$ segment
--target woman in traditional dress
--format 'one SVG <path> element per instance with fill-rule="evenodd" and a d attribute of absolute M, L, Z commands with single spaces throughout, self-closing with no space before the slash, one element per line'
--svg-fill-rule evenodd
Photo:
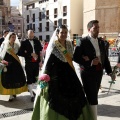
<path fill-rule="evenodd" d="M 32 120 L 93 120 L 90 109 L 81 84 L 76 74 L 74 67 L 72 63 L 73 49 L 72 44 L 70 40 L 67 40 L 67 36 L 68 30 L 66 26 L 64 25 L 63 24 L 60 28 L 55 31 L 49 43 L 46 53 L 45 61 L 44 62 L 42 71 L 40 75 L 41 76 L 46 74 L 50 76 L 50 81 L 46 82 L 43 82 L 47 84 L 43 84 L 42 85 L 43 81 L 40 81 L 40 86 L 38 85 L 35 101 L 34 109 L 32 117 Z M 57 37 L 54 36 L 58 35 L 57 36 Z"/>
<path fill-rule="evenodd" d="M 26 80 L 24 72 L 22 67 L 18 56 L 17 55 L 20 45 L 20 43 L 18 39 L 17 38 L 16 34 L 12 32 L 9 32 L 5 39 L 0 48 L 0 56 L 1 62 L 3 61 L 7 61 L 8 63 L 8 65 L 4 66 L 4 68 L 2 70 L 0 77 L 0 94 L 5 95 L 10 95 L 9 101 L 12 101 L 13 99 L 16 95 L 17 94 L 19 94 L 23 92 L 27 91 Z"/>

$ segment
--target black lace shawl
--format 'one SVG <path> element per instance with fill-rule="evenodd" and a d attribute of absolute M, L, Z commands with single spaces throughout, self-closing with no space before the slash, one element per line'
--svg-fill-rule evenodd
<path fill-rule="evenodd" d="M 80 115 L 82 111 L 82 109 L 85 105 L 86 103 L 86 99 L 83 91 L 82 86 L 75 72 L 70 66 L 67 62 L 64 62 L 62 61 L 53 54 L 51 54 L 46 66 L 47 75 L 48 74 L 49 74 L 51 79 L 50 79 L 49 83 L 48 94 L 48 100 L 50 108 L 54 110 L 60 114 L 63 115 L 70 120 L 77 120 L 77 119 Z"/>

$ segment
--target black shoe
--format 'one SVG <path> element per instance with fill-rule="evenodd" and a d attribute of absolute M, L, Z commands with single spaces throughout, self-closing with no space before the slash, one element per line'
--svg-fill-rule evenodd
<path fill-rule="evenodd" d="M 12 102 L 13 100 L 13 98 L 9 99 L 9 102 Z"/>
<path fill-rule="evenodd" d="M 117 76 L 120 76 L 120 73 L 118 73 Z"/>
<path fill-rule="evenodd" d="M 14 98 L 16 98 L 16 95 L 13 95 Z"/>
<path fill-rule="evenodd" d="M 34 102 L 35 97 L 31 97 L 31 102 Z"/>

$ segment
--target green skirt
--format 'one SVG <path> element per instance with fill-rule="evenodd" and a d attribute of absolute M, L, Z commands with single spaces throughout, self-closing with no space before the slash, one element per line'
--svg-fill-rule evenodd
<path fill-rule="evenodd" d="M 69 120 L 69 119 L 62 115 L 56 112 L 50 108 L 47 100 L 47 91 L 45 94 L 45 91 L 43 96 L 43 90 L 41 93 L 37 98 L 35 106 L 33 111 L 32 118 L 31 120 Z M 87 104 L 83 107 L 82 112 L 77 120 L 94 120 L 92 114 L 92 113 L 88 104 Z"/>

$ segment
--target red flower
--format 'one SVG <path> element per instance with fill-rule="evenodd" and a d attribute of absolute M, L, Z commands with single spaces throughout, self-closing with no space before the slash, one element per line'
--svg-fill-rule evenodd
<path fill-rule="evenodd" d="M 114 51 L 116 51 L 116 48 L 114 47 L 111 49 Z"/>
<path fill-rule="evenodd" d="M 39 81 L 43 81 L 47 82 L 50 81 L 50 76 L 46 74 L 42 74 L 39 78 Z"/>
<path fill-rule="evenodd" d="M 4 60 L 3 60 L 0 62 L 6 65 L 8 65 L 8 62 Z"/>

